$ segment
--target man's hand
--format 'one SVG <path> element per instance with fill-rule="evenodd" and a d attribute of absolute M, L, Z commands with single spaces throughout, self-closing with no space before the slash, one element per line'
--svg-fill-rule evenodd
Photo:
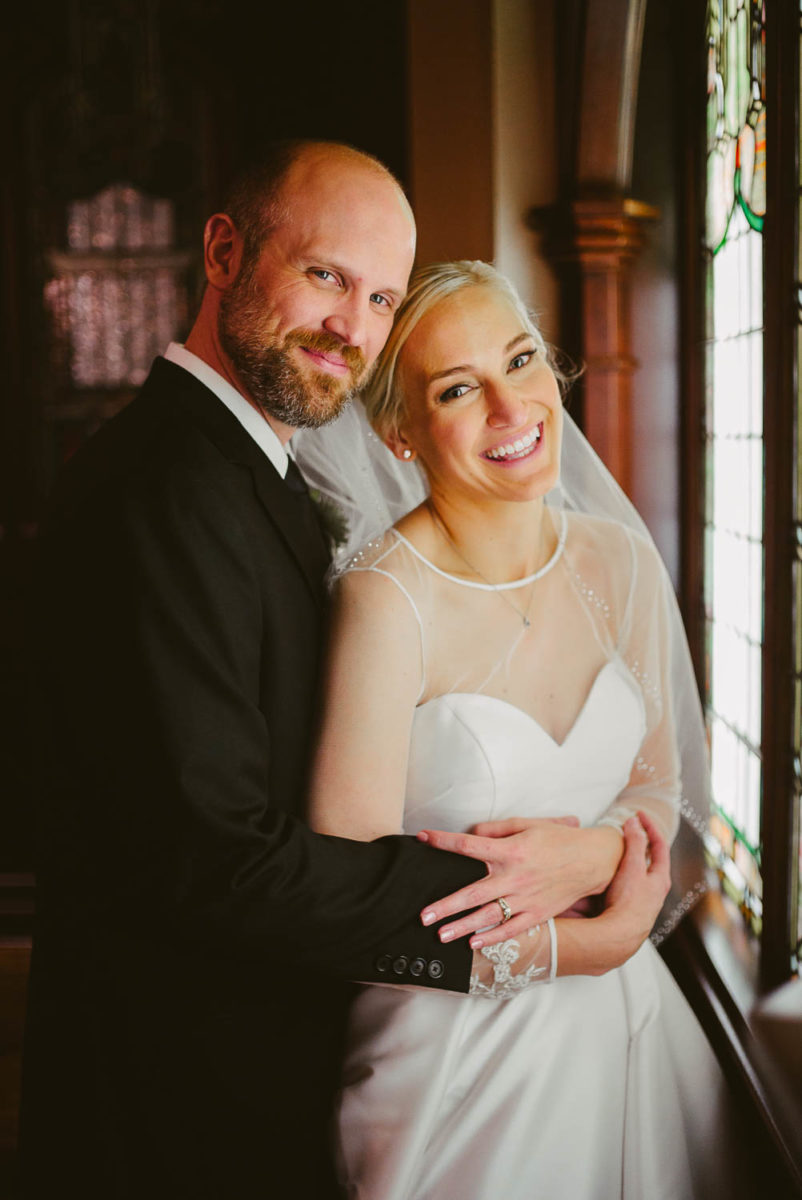
<path fill-rule="evenodd" d="M 469 909 L 475 910 L 438 930 L 441 941 L 485 931 L 470 940 L 474 949 L 499 943 L 574 906 L 581 898 L 603 892 L 611 882 L 623 853 L 623 836 L 610 827 L 580 828 L 576 817 L 513 819 L 479 824 L 468 834 L 425 830 L 417 837 L 438 848 L 484 860 L 488 876 L 425 908 L 420 918 L 427 925 Z M 499 925 L 501 913 L 498 898 L 502 896 L 514 914 L 510 920 Z"/>

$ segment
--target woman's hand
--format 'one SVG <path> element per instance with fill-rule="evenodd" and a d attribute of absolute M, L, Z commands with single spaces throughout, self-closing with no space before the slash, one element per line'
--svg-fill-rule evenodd
<path fill-rule="evenodd" d="M 644 942 L 657 919 L 670 887 L 670 849 L 658 826 L 646 812 L 640 811 L 637 816 L 629 819 L 624 826 L 625 849 L 620 866 L 605 894 L 603 911 L 599 920 L 606 919 L 608 928 L 613 927 L 625 938 L 629 939 L 631 947 L 628 957 Z"/>
<path fill-rule="evenodd" d="M 624 847 L 620 832 L 610 827 L 580 828 L 576 817 L 513 819 L 476 825 L 470 834 L 423 830 L 417 837 L 438 848 L 481 859 L 486 863 L 488 873 L 485 877 L 429 906 L 420 914 L 426 926 L 468 909 L 475 910 L 438 930 L 442 942 L 484 930 L 470 941 L 474 949 L 499 943 L 574 906 L 581 898 L 603 892 L 615 874 Z M 503 897 L 514 916 L 501 925 L 498 898 Z"/>
<path fill-rule="evenodd" d="M 638 950 L 647 937 L 657 918 L 670 886 L 670 859 L 669 848 L 658 827 L 646 813 L 640 811 L 638 816 L 630 818 L 623 827 L 625 848 L 619 869 L 605 894 L 601 915 L 582 921 L 558 919 L 558 974 L 584 974 L 599 975 L 623 964 Z"/>
<path fill-rule="evenodd" d="M 624 851 L 619 868 L 603 899 L 603 909 L 598 916 L 586 915 L 587 905 L 582 902 L 554 921 L 558 949 L 556 975 L 601 975 L 622 965 L 640 948 L 653 926 L 669 888 L 669 849 L 658 828 L 645 813 L 626 821 L 624 828 Z M 539 926 L 514 939 L 515 954 L 504 959 L 508 978 L 500 993 L 508 995 L 528 984 L 525 976 L 532 971 L 531 984 L 542 983 L 548 976 L 550 966 L 549 941 L 545 926 Z M 492 958 L 475 948 L 473 957 L 472 992 L 496 997 L 500 995 Z"/>

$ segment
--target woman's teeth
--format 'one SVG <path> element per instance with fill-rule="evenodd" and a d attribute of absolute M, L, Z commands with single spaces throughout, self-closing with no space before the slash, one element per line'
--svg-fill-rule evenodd
<path fill-rule="evenodd" d="M 524 457 L 534 444 L 538 442 L 542 434 L 542 422 L 524 436 L 509 443 L 495 447 L 484 452 L 484 456 L 496 460 Z"/>

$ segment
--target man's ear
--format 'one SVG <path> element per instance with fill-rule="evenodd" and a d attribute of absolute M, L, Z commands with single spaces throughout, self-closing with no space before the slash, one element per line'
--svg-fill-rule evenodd
<path fill-rule="evenodd" d="M 243 248 L 243 240 L 230 217 L 224 213 L 218 213 L 210 217 L 206 224 L 204 232 L 204 264 L 207 281 L 211 286 L 220 290 L 226 290 L 235 280 L 240 270 Z"/>

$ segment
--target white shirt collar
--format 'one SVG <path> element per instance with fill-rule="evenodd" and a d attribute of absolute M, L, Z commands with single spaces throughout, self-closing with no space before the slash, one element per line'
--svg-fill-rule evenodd
<path fill-rule="evenodd" d="M 225 379 L 212 367 L 181 344 L 171 341 L 164 355 L 165 359 L 185 369 L 215 394 L 222 403 L 229 409 L 271 462 L 283 479 L 286 475 L 288 464 L 288 453 L 278 436 L 265 418 Z"/>

